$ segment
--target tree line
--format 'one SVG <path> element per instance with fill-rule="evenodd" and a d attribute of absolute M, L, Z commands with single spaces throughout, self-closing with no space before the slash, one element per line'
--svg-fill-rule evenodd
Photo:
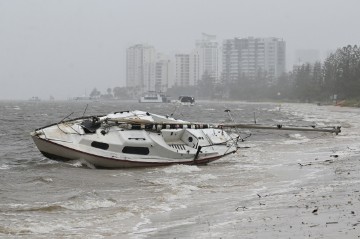
<path fill-rule="evenodd" d="M 276 99 L 306 102 L 337 100 L 355 100 L 360 101 L 360 47 L 350 45 L 338 49 L 332 53 L 322 62 L 317 62 L 312 64 L 308 63 L 295 67 L 293 70 L 280 76 L 276 81 L 271 81 L 271 79 L 267 79 L 266 74 L 260 71 L 255 79 L 249 79 L 245 77 L 240 77 L 237 82 L 225 83 L 218 85 L 209 85 L 211 78 L 204 79 L 198 84 L 208 88 L 207 91 L 211 93 L 211 96 L 215 98 L 220 95 L 236 100 L 259 100 Z"/>
<path fill-rule="evenodd" d="M 103 100 L 115 99 L 128 100 L 134 98 L 133 96 L 135 95 L 138 90 L 137 88 L 133 87 L 116 87 L 112 88 L 107 88 L 106 92 L 104 93 L 100 92 L 97 88 L 94 88 L 91 92 L 89 96 L 92 99 L 105 99 Z"/>
<path fill-rule="evenodd" d="M 357 45 L 353 46 L 350 45 L 345 47 L 337 49 L 336 51 L 328 56 L 323 63 L 318 62 L 314 64 L 307 64 L 303 65 L 297 70 L 293 72 L 293 81 L 292 88 L 294 95 L 297 99 L 303 100 L 315 101 L 313 100 L 323 101 L 330 98 L 336 100 L 336 99 L 341 100 L 347 99 L 360 100 L 360 49 Z"/>

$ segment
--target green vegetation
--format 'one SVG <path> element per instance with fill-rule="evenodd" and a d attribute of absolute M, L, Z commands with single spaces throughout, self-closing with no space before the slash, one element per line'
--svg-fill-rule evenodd
<path fill-rule="evenodd" d="M 210 76 L 206 75 L 198 85 L 197 90 L 198 96 L 211 99 L 221 99 L 259 101 L 263 100 L 301 102 L 341 102 L 341 105 L 356 106 L 360 106 L 360 47 L 349 45 L 338 49 L 327 58 L 323 63 L 319 62 L 312 64 L 307 63 L 300 66 L 288 73 L 284 74 L 275 81 L 266 78 L 266 72 L 259 70 L 257 77 L 254 79 L 250 79 L 242 77 L 233 82 L 214 85 Z"/>
<path fill-rule="evenodd" d="M 350 46 L 339 49 L 328 57 L 322 64 L 319 62 L 313 65 L 307 64 L 302 66 L 297 70 L 293 72 L 293 82 L 291 90 L 293 91 L 295 98 L 304 101 L 325 101 L 331 99 L 339 101 L 346 100 L 353 101 L 360 98 L 360 48 L 356 46 Z"/>

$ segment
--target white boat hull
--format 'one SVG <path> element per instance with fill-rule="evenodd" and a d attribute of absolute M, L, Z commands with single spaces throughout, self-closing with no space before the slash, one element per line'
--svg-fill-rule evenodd
<path fill-rule="evenodd" d="M 148 92 L 148 93 L 144 95 L 139 98 L 139 103 L 167 103 L 169 102 L 168 98 L 164 95 L 159 93 L 153 92 Z"/>
<path fill-rule="evenodd" d="M 136 160 L 122 159 L 102 156 L 80 151 L 57 144 L 53 142 L 42 139 L 36 136 L 32 136 L 33 139 L 40 152 L 47 158 L 59 161 L 83 160 L 99 168 L 122 168 L 145 167 L 149 167 L 164 166 L 176 164 L 197 165 L 203 165 L 212 162 L 221 158 L 229 154 L 234 153 L 234 151 L 228 152 L 227 154 L 223 155 L 205 157 L 198 159 L 192 159 L 176 160 L 172 159 L 152 160 L 144 160 L 140 159 Z"/>
<path fill-rule="evenodd" d="M 187 122 L 172 119 L 167 117 L 161 118 L 162 116 L 147 113 L 138 118 L 138 111 L 136 116 L 131 112 L 122 113 L 107 115 L 101 123 L 97 123 L 97 128 L 90 132 L 83 123 L 92 118 L 77 119 L 51 125 L 38 129 L 31 133 L 33 139 L 40 152 L 45 156 L 51 159 L 63 161 L 74 160 L 83 160 L 97 167 L 104 168 L 117 168 L 158 166 L 176 164 L 205 164 L 221 158 L 236 151 L 237 147 L 235 140 L 230 137 L 226 132 L 221 129 L 209 128 L 187 128 Z M 153 120 L 170 123 L 175 122 L 180 125 L 153 125 L 150 129 L 148 123 Z M 134 124 L 120 124 L 116 121 L 119 114 L 123 117 L 120 122 L 130 121 Z M 115 119 L 116 123 L 107 122 Z"/>

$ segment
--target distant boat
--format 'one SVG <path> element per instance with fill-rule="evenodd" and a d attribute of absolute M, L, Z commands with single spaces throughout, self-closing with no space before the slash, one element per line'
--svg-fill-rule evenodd
<path fill-rule="evenodd" d="M 178 100 L 175 100 L 174 103 L 177 103 L 183 105 L 191 105 L 191 106 L 195 105 L 195 98 L 191 96 L 179 96 Z"/>
<path fill-rule="evenodd" d="M 29 101 L 36 102 L 41 101 L 41 99 L 39 97 L 35 96 L 34 96 L 30 98 Z"/>
<path fill-rule="evenodd" d="M 80 101 L 87 100 L 91 100 L 91 97 L 87 96 L 80 96 L 72 98 L 72 100 Z"/>
<path fill-rule="evenodd" d="M 167 96 L 164 94 L 153 91 L 149 91 L 151 92 L 147 92 L 142 95 L 139 100 L 139 103 L 168 103 L 170 102 Z"/>

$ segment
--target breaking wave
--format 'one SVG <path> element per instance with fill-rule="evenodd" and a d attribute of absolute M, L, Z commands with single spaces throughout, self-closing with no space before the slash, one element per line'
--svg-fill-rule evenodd
<path fill-rule="evenodd" d="M 100 208 L 105 208 L 112 207 L 116 205 L 116 201 L 111 199 L 87 199 L 83 200 L 75 200 L 68 202 L 61 206 L 63 207 L 70 210 L 88 210 Z"/>
<path fill-rule="evenodd" d="M 198 166 L 190 165 L 173 165 L 164 169 L 163 171 L 168 174 L 179 173 L 188 173 L 201 171 L 201 170 Z"/>

